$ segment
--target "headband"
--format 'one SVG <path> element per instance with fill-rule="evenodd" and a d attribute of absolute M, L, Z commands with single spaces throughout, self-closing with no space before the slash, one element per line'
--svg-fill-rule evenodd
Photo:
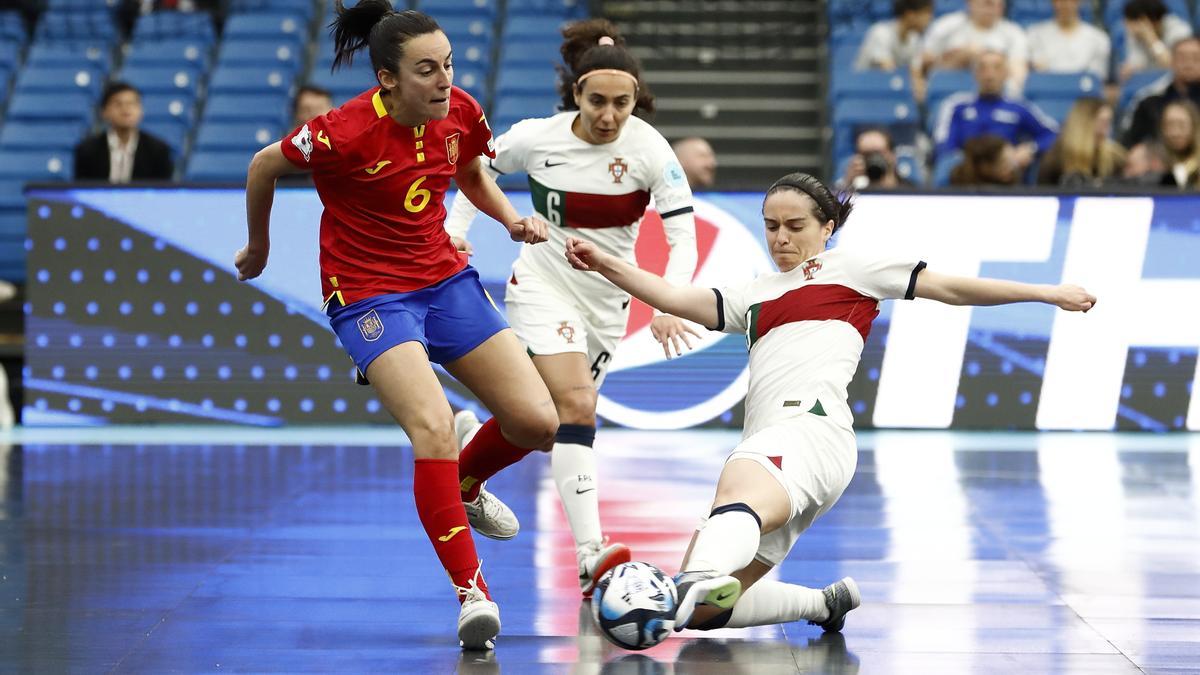
<path fill-rule="evenodd" d="M 809 196 L 821 211 L 825 221 L 833 220 L 836 224 L 840 224 L 836 215 L 836 207 L 833 215 L 830 214 L 823 202 L 829 196 L 825 195 L 819 195 L 812 184 L 793 181 L 784 178 L 778 180 L 770 186 L 767 192 L 768 195 L 779 188 L 788 187 L 798 190 Z"/>
<path fill-rule="evenodd" d="M 635 94 L 639 88 L 638 79 L 632 74 L 622 70 L 616 69 L 605 69 L 599 69 L 590 71 L 579 77 L 576 81 L 576 86 L 582 87 L 584 81 L 594 75 L 620 75 L 628 78 L 634 83 L 635 89 Z"/>

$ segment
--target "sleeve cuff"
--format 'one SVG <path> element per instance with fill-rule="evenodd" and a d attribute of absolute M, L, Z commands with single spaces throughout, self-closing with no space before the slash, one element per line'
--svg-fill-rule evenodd
<path fill-rule="evenodd" d="M 724 304 L 723 296 L 719 290 L 713 287 L 713 291 L 715 295 L 717 316 L 717 325 L 710 329 L 719 332 L 724 331 L 725 327 Z"/>
<path fill-rule="evenodd" d="M 906 300 L 911 300 L 915 298 L 915 290 L 918 274 L 928 266 L 925 261 L 919 261 L 912 271 L 910 277 L 907 289 L 904 298 Z"/>

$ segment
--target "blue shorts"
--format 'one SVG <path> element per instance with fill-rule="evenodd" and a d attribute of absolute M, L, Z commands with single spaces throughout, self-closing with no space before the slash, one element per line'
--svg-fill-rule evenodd
<path fill-rule="evenodd" d="M 327 309 L 332 328 L 362 375 L 376 358 L 392 347 L 410 341 L 418 341 L 425 347 L 430 361 L 441 364 L 453 361 L 465 355 L 491 337 L 509 326 L 480 283 L 477 271 L 469 266 L 457 274 L 432 286 L 410 292 L 380 295 L 340 307 L 331 306 Z"/>

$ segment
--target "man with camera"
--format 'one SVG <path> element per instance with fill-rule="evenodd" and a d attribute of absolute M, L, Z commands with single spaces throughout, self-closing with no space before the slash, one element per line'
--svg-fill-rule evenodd
<path fill-rule="evenodd" d="M 851 158 L 841 179 L 838 184 L 840 188 L 857 190 L 870 189 L 892 189 L 913 187 L 913 183 L 899 176 L 896 171 L 896 159 L 891 136 L 885 129 L 873 128 L 861 131 L 858 135 L 855 144 L 856 154 Z"/>

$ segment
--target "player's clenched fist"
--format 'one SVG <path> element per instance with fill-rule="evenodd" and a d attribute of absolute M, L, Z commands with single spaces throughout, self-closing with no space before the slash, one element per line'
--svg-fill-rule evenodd
<path fill-rule="evenodd" d="M 252 248 L 248 245 L 235 253 L 235 265 L 238 271 L 238 281 L 244 281 L 258 277 L 263 271 L 267 263 L 268 255 L 268 249 Z"/>
<path fill-rule="evenodd" d="M 568 237 L 566 245 L 566 257 L 568 261 L 574 268 L 584 271 L 599 271 L 602 258 L 605 254 L 592 242 L 573 237 Z"/>
<path fill-rule="evenodd" d="M 546 221 L 536 216 L 526 216 L 506 226 L 513 241 L 535 244 L 545 242 L 548 238 Z"/>
<path fill-rule="evenodd" d="M 1054 288 L 1054 304 L 1064 310 L 1088 312 L 1096 304 L 1097 298 L 1081 287 L 1074 285 L 1064 284 Z"/>

